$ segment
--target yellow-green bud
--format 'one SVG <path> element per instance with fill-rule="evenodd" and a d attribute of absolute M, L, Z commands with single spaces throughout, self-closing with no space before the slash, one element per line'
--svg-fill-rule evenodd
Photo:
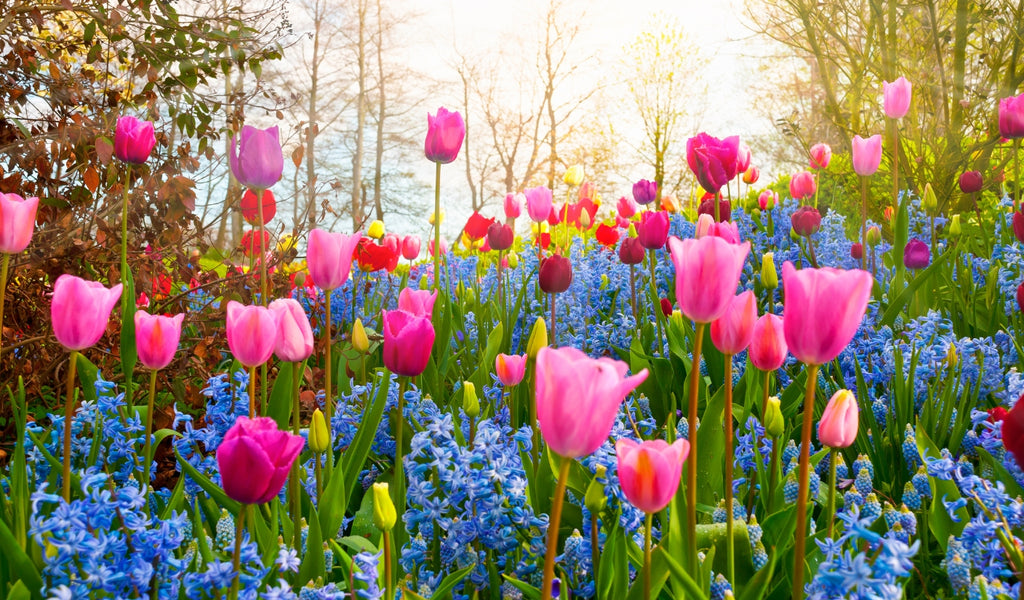
<path fill-rule="evenodd" d="M 583 210 L 580 215 L 579 220 L 584 229 L 589 229 L 593 222 L 591 218 L 590 214 L 587 210 Z"/>
<path fill-rule="evenodd" d="M 954 345 L 950 344 L 947 351 L 946 355 L 946 359 L 947 364 L 950 368 L 954 368 L 958 365 L 959 359 L 957 351 Z"/>
<path fill-rule="evenodd" d="M 391 531 L 395 524 L 397 519 L 396 509 L 390 496 L 388 483 L 384 482 L 378 482 L 373 484 L 373 521 L 376 527 L 382 531 Z"/>
<path fill-rule="evenodd" d="M 879 227 L 875 226 L 868 227 L 865 237 L 868 245 L 874 247 L 878 245 L 881 241 L 881 231 Z"/>
<path fill-rule="evenodd" d="M 307 276 L 304 271 L 299 271 L 295 273 L 294 280 L 294 284 L 297 288 L 301 289 L 305 284 Z"/>
<path fill-rule="evenodd" d="M 938 209 L 937 198 L 933 189 L 930 183 L 927 183 L 923 191 L 921 204 L 924 211 L 931 216 L 936 216 Z"/>
<path fill-rule="evenodd" d="M 379 239 L 383 237 L 385 230 L 384 224 L 381 220 L 376 220 L 371 223 L 368 229 L 367 233 L 368 237 L 375 239 Z"/>
<path fill-rule="evenodd" d="M 603 290 L 607 288 L 611 282 L 606 274 L 602 274 L 601 279 L 601 283 L 599 287 L 599 290 Z"/>
<path fill-rule="evenodd" d="M 585 505 L 591 513 L 599 513 L 603 511 L 607 503 L 607 496 L 604 489 L 604 485 L 600 480 L 605 478 L 607 469 L 603 465 L 599 465 L 594 476 L 587 489 L 585 496 Z"/>
<path fill-rule="evenodd" d="M 469 304 L 473 304 L 476 300 L 476 296 L 474 288 L 470 287 L 466 287 L 463 292 L 462 297 L 465 303 Z"/>
<path fill-rule="evenodd" d="M 474 419 L 480 415 L 480 407 L 474 383 L 466 381 L 463 387 L 463 409 L 467 416 Z"/>
<path fill-rule="evenodd" d="M 583 165 L 573 165 L 567 169 L 564 175 L 563 180 L 565 183 L 571 186 L 579 186 L 583 181 L 585 175 Z"/>
<path fill-rule="evenodd" d="M 548 346 L 548 333 L 546 323 L 542 317 L 538 317 L 535 322 L 527 342 L 527 352 L 528 358 L 532 359 L 536 358 L 538 352 L 542 348 Z"/>
<path fill-rule="evenodd" d="M 791 239 L 791 241 L 795 242 L 799 242 L 801 236 L 797 233 L 795 229 L 791 227 L 789 231 L 789 235 Z"/>
<path fill-rule="evenodd" d="M 778 396 L 773 396 L 768 399 L 766 414 L 764 416 L 764 427 L 769 436 L 773 438 L 777 438 L 783 434 L 785 426 L 784 418 L 781 411 L 781 404 Z"/>
<path fill-rule="evenodd" d="M 518 255 L 515 253 L 511 253 L 507 255 L 508 267 L 513 269 L 517 268 L 518 264 Z"/>
<path fill-rule="evenodd" d="M 951 236 L 957 237 L 961 235 L 962 233 L 960 215 L 958 214 L 952 216 L 950 222 L 948 231 Z"/>
<path fill-rule="evenodd" d="M 357 319 L 353 326 L 351 340 L 354 349 L 361 353 L 367 353 L 369 349 L 369 342 L 368 337 L 361 321 L 361 319 Z"/>
<path fill-rule="evenodd" d="M 419 282 L 419 286 L 418 286 L 421 291 L 429 289 L 430 285 L 427 276 L 426 278 L 425 276 L 421 278 Z"/>
<path fill-rule="evenodd" d="M 636 238 L 638 235 L 637 230 L 635 224 L 631 223 L 628 230 L 628 237 L 632 238 Z"/>
<path fill-rule="evenodd" d="M 767 252 L 762 255 L 761 274 L 761 285 L 767 289 L 774 289 L 778 287 L 778 275 L 774 260 L 774 256 L 772 252 Z"/>
<path fill-rule="evenodd" d="M 320 454 L 327 452 L 330 448 L 330 437 L 325 418 L 322 412 L 317 407 L 314 411 L 309 429 L 308 440 L 308 445 L 313 452 Z"/>

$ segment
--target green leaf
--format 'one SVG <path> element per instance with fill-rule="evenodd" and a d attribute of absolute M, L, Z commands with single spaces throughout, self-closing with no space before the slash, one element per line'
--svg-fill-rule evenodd
<path fill-rule="evenodd" d="M 385 370 L 380 377 L 375 396 L 368 411 L 364 413 L 362 421 L 350 445 L 343 454 L 340 464 L 342 471 L 347 479 L 344 495 L 338 501 L 344 503 L 342 510 L 347 506 L 347 502 L 359 481 L 359 474 L 368 455 L 378 427 L 380 423 L 388 397 L 390 382 L 390 373 Z"/>
<path fill-rule="evenodd" d="M 161 520 L 166 520 L 170 518 L 173 511 L 178 510 L 184 501 L 184 487 L 185 477 L 179 477 L 172 494 L 171 498 L 170 498 L 160 514 Z"/>
<path fill-rule="evenodd" d="M 31 597 L 35 600 L 41 600 L 42 579 L 33 562 L 17 542 L 14 536 L 3 519 L 0 519 L 0 555 L 4 556 L 7 563 L 12 567 L 11 571 L 20 575 L 20 581 L 25 583 L 31 593 Z"/>
<path fill-rule="evenodd" d="M 737 600 L 761 600 L 767 592 L 774 573 L 777 558 L 777 554 L 773 552 L 770 556 L 769 562 L 763 567 L 743 585 Z"/>
<path fill-rule="evenodd" d="M 306 551 L 300 566 L 298 580 L 299 587 L 304 586 L 308 582 L 324 575 L 325 568 L 325 560 L 323 550 L 323 543 L 319 525 L 319 519 L 315 508 L 311 508 L 311 513 L 308 524 L 307 542 Z"/>
<path fill-rule="evenodd" d="M 7 600 L 30 600 L 32 597 L 31 593 L 22 580 L 19 579 L 12 587 L 7 597 Z"/>
<path fill-rule="evenodd" d="M 473 570 L 474 566 L 470 566 L 451 573 L 445 577 L 431 596 L 432 599 L 443 600 L 449 596 L 456 585 L 460 582 Z"/>
<path fill-rule="evenodd" d="M 346 476 L 348 472 L 343 463 L 337 465 L 323 493 L 323 498 L 319 505 L 321 509 L 319 520 L 320 527 L 323 537 L 327 539 L 332 539 L 336 538 L 342 523 L 348 503 L 348 489 L 346 483 Z"/>
<path fill-rule="evenodd" d="M 541 595 L 538 588 L 526 583 L 506 574 L 503 574 L 506 580 L 523 593 L 523 598 L 527 600 L 539 600 Z"/>
<path fill-rule="evenodd" d="M 724 431 L 722 417 L 724 406 L 724 386 L 709 400 L 703 415 L 699 421 L 699 448 L 697 470 L 697 502 L 714 506 L 718 497 L 722 497 L 724 486 L 723 462 L 724 448 Z"/>
<path fill-rule="evenodd" d="M 237 518 L 238 514 L 241 509 L 241 504 L 227 496 L 223 489 L 215 484 L 187 461 L 183 459 L 176 447 L 174 451 L 178 464 L 184 474 L 191 478 L 220 506 L 225 508 Z"/>
<path fill-rule="evenodd" d="M 667 566 L 674 582 L 678 582 L 682 588 L 686 591 L 686 598 L 696 600 L 706 599 L 707 595 L 700 588 L 678 562 L 673 559 L 669 554 L 659 547 L 658 553 Z"/>
<path fill-rule="evenodd" d="M 95 388 L 95 383 L 98 378 L 98 368 L 87 358 L 80 353 L 77 353 L 77 373 L 81 387 L 81 391 L 85 400 L 96 403 L 97 399 Z"/>
<path fill-rule="evenodd" d="M 957 509 L 956 514 L 959 518 L 959 522 L 954 522 L 945 508 L 942 501 L 953 502 L 962 498 L 954 481 L 943 480 L 929 476 L 929 480 L 932 496 L 931 507 L 928 522 L 932 532 L 944 552 L 950 535 L 958 536 L 971 517 L 964 506 Z M 937 457 L 941 455 L 940 451 L 930 439 L 923 427 L 918 426 L 915 430 L 915 435 L 920 458 L 924 461 L 927 456 Z"/>
<path fill-rule="evenodd" d="M 268 415 L 275 420 L 279 429 L 286 431 L 291 431 L 290 417 L 294 402 L 293 393 L 293 385 L 294 365 L 290 363 L 282 363 L 277 376 L 269 398 Z"/>
<path fill-rule="evenodd" d="M 952 253 L 947 252 L 942 254 L 916 276 L 888 306 L 879 322 L 878 327 L 888 326 L 892 326 L 896 319 L 913 297 L 915 292 L 929 279 L 937 272 L 939 271 L 952 255 Z"/>

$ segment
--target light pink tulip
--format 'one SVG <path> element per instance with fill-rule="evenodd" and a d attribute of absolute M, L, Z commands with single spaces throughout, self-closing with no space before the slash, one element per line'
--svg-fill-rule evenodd
<path fill-rule="evenodd" d="M 10 254 L 17 254 L 25 250 L 31 239 L 34 230 L 35 220 L 38 204 L 38 198 L 34 197 L 24 198 L 16 194 L 6 194 L 0 193 L 0 252 Z"/>
<path fill-rule="evenodd" d="M 262 130 L 245 124 L 240 133 L 232 138 L 229 156 L 229 166 L 235 177 L 243 186 L 254 189 L 266 189 L 271 187 L 281 178 L 283 170 L 283 156 L 277 125 Z"/>
<path fill-rule="evenodd" d="M 818 425 L 818 438 L 821 444 L 830 448 L 846 448 L 853 443 L 857 435 L 859 410 L 856 399 L 851 391 L 844 389 L 839 389 L 831 398 L 825 408 Z"/>
<path fill-rule="evenodd" d="M 525 194 L 528 213 L 532 221 L 539 223 L 547 220 L 550 215 L 552 208 L 553 199 L 551 190 L 543 185 L 525 190 Z"/>
<path fill-rule="evenodd" d="M 519 384 L 524 379 L 527 360 L 527 355 L 516 355 L 498 354 L 495 363 L 495 371 L 498 378 L 502 385 L 509 387 Z"/>
<path fill-rule="evenodd" d="M 810 158 L 810 167 L 813 169 L 823 169 L 827 168 L 830 162 L 832 154 L 830 146 L 825 143 L 818 143 L 811 147 L 809 152 Z"/>
<path fill-rule="evenodd" d="M 908 113 L 912 92 L 912 84 L 902 76 L 893 82 L 883 82 L 883 99 L 884 111 L 889 118 L 896 119 L 900 119 Z"/>
<path fill-rule="evenodd" d="M 750 243 L 732 244 L 720 237 L 708 236 L 703 238 L 681 240 L 671 237 L 668 244 L 676 274 L 676 292 L 677 304 L 684 315 L 698 323 L 709 323 L 719 318 L 727 309 L 736 292 L 744 262 L 749 252 Z"/>
<path fill-rule="evenodd" d="M 349 235 L 338 233 L 331 233 L 318 229 L 313 229 L 310 233 L 307 251 L 307 264 L 310 275 L 315 285 L 323 290 L 331 290 L 341 287 L 350 276 L 353 254 L 362 236 L 360 232 Z"/>
<path fill-rule="evenodd" d="M 555 348 L 543 347 L 536 358 L 536 396 L 537 418 L 545 441 L 551 450 L 562 457 L 577 458 L 592 454 L 608 437 L 624 398 L 647 378 L 648 373 L 645 368 L 635 375 L 626 377 L 628 366 L 624 362 L 605 357 L 594 359 L 577 349 L 570 347 Z"/>
<path fill-rule="evenodd" d="M 857 269 L 846 271 L 829 268 L 807 268 L 797 271 L 788 260 L 783 266 L 783 282 L 785 302 L 784 315 L 784 333 L 789 352 L 802 362 L 809 365 L 822 365 L 836 358 L 848 344 L 856 332 L 863 318 L 871 294 L 873 279 L 869 272 Z"/>
<path fill-rule="evenodd" d="M 303 438 L 278 429 L 274 420 L 268 417 L 248 418 L 240 415 L 228 431 L 215 453 L 224 491 L 231 498 L 243 504 L 260 504 L 268 502 L 279 494 L 293 464 L 304 446 Z"/>
<path fill-rule="evenodd" d="M 724 354 L 734 355 L 740 353 L 750 345 L 753 334 L 754 326 L 757 320 L 757 306 L 756 299 L 752 291 L 748 290 L 736 296 L 730 301 L 728 308 L 723 315 L 711 323 L 710 332 L 711 338 L 716 348 Z"/>
<path fill-rule="evenodd" d="M 438 291 L 418 290 L 410 288 L 405 288 L 399 293 L 398 305 L 398 309 L 408 312 L 416 316 L 421 317 L 432 318 L 432 313 L 433 307 L 438 295 Z"/>
<path fill-rule="evenodd" d="M 246 367 L 259 366 L 266 362 L 274 352 L 278 331 L 277 316 L 266 307 L 258 306 L 247 306 L 230 300 L 227 306 L 226 335 L 230 350 L 235 359 Z"/>
<path fill-rule="evenodd" d="M 882 137 L 877 134 L 869 138 L 865 139 L 858 135 L 853 138 L 852 147 L 852 160 L 854 169 L 857 174 L 861 176 L 869 176 L 874 174 L 878 170 L 880 163 L 882 151 Z"/>
<path fill-rule="evenodd" d="M 179 345 L 182 322 L 185 314 L 178 314 L 173 316 L 152 315 L 143 310 L 138 310 L 135 314 L 134 318 L 137 354 L 140 362 L 149 369 L 157 370 L 162 369 L 170 364 Z"/>
<path fill-rule="evenodd" d="M 662 439 L 644 441 L 640 443 L 624 437 L 616 442 L 616 450 L 619 480 L 622 490 L 629 502 L 647 514 L 657 513 L 667 507 L 678 490 L 684 461 L 688 456 L 690 448 L 687 440 L 680 438 L 670 445 Z"/>
<path fill-rule="evenodd" d="M 748 349 L 748 354 L 754 366 L 763 371 L 773 371 L 778 369 L 784 364 L 788 351 L 785 337 L 782 317 L 769 313 L 760 317 L 754 325 L 753 336 Z"/>
<path fill-rule="evenodd" d="M 286 362 L 300 362 L 306 359 L 312 354 L 314 346 L 313 332 L 307 315 L 301 304 L 293 298 L 280 298 L 271 302 L 268 308 L 276 315 L 277 323 L 277 338 L 275 343 L 274 352 L 279 359 Z"/>
<path fill-rule="evenodd" d="M 108 289 L 98 282 L 88 281 L 65 273 L 55 281 L 51 305 L 51 319 L 55 337 L 67 350 L 76 351 L 90 347 L 97 343 L 106 329 L 111 311 L 120 298 L 123 284 L 118 284 Z"/>

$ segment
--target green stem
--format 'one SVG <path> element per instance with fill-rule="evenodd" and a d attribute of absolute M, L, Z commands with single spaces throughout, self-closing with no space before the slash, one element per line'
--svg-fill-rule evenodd
<path fill-rule="evenodd" d="M 861 211 L 862 225 L 861 240 L 862 246 L 861 269 L 865 269 L 866 264 L 865 261 L 867 244 L 866 237 L 866 232 L 867 228 L 866 224 L 867 218 L 868 190 L 868 178 L 861 176 Z"/>
<path fill-rule="evenodd" d="M 837 470 L 837 449 L 831 449 L 829 454 L 830 466 L 829 489 L 827 512 L 828 516 L 827 533 L 827 538 L 832 539 L 834 528 L 835 506 Z"/>
<path fill-rule="evenodd" d="M 725 491 L 726 513 L 726 535 L 727 575 L 730 582 L 735 582 L 734 558 L 735 554 L 733 535 L 734 524 L 733 519 L 734 515 L 733 506 L 733 471 L 734 467 L 733 446 L 733 424 L 732 403 L 733 399 L 732 376 L 732 355 L 725 353 L 724 358 L 725 372 L 724 376 L 725 390 L 724 421 L 725 429 Z"/>
<path fill-rule="evenodd" d="M 7 280 L 11 255 L 5 252 L 0 260 L 0 349 L 2 349 L 3 343 L 3 319 Z M 0 394 L 0 414 L 4 413 L 3 409 L 4 403 L 3 398 L 4 394 Z"/>
<path fill-rule="evenodd" d="M 553 348 L 557 346 L 556 322 L 556 294 L 550 294 L 551 299 L 550 306 L 551 335 L 550 340 L 550 344 Z"/>
<path fill-rule="evenodd" d="M 659 295 L 657 289 L 656 270 L 656 255 L 655 250 L 649 250 L 649 257 L 650 279 L 652 304 L 652 310 L 656 325 L 657 339 L 657 352 L 661 354 L 663 337 L 662 330 L 662 318 Z"/>
<path fill-rule="evenodd" d="M 763 383 L 762 408 L 760 416 L 763 426 L 766 415 L 768 403 L 770 397 L 769 386 L 771 373 L 768 371 L 764 371 Z"/>
<path fill-rule="evenodd" d="M 651 532 L 652 528 L 652 513 L 646 513 L 645 518 L 645 532 L 644 565 L 643 596 L 644 600 L 650 600 L 651 584 L 652 552 Z"/>
<path fill-rule="evenodd" d="M 805 553 L 807 521 L 807 506 L 809 482 L 809 454 L 812 426 L 814 419 L 814 410 L 818 365 L 807 365 L 806 374 L 806 384 L 798 476 L 799 484 L 796 513 L 797 519 L 795 536 L 792 596 L 793 600 L 802 600 L 803 596 L 804 563 Z"/>
<path fill-rule="evenodd" d="M 231 600 L 237 600 L 239 592 L 240 582 L 240 555 L 242 539 L 244 532 L 244 527 L 245 515 L 249 508 L 249 505 L 243 505 L 239 511 L 236 520 L 236 528 L 232 562 L 235 575 L 233 581 L 230 594 Z"/>
<path fill-rule="evenodd" d="M 892 125 L 893 129 L 893 204 L 894 208 L 899 208 L 899 138 L 898 121 L 893 121 Z"/>
<path fill-rule="evenodd" d="M 130 185 L 132 168 L 132 163 L 126 164 L 126 176 L 122 201 L 121 228 L 121 282 L 125 281 L 125 274 L 128 270 L 127 257 L 127 229 L 128 207 Z M 128 301 L 133 300 L 122 296 L 122 308 L 126 305 Z"/>
<path fill-rule="evenodd" d="M 70 355 L 68 374 L 66 384 L 66 392 L 63 445 L 64 446 L 62 487 L 64 502 L 70 502 L 71 480 L 71 433 L 73 416 L 74 392 L 74 381 L 77 375 L 77 365 L 78 351 L 72 351 Z"/>
<path fill-rule="evenodd" d="M 331 290 L 325 290 L 325 361 L 324 374 L 325 378 L 324 409 L 326 422 L 329 430 L 332 426 L 333 407 L 332 384 L 333 363 L 331 354 L 332 340 L 331 328 L 332 324 L 331 301 Z M 333 448 L 330 448 L 327 453 L 326 465 L 328 477 L 332 474 L 333 466 Z M 355 286 L 352 293 L 355 294 Z"/>
<path fill-rule="evenodd" d="M 595 596 L 596 600 L 600 600 L 601 595 L 598 584 L 599 580 L 599 562 L 600 558 L 599 537 L 599 517 L 597 512 L 591 512 L 591 542 L 592 576 L 595 583 Z"/>
<path fill-rule="evenodd" d="M 541 590 L 541 600 L 552 600 L 552 584 L 554 576 L 554 564 L 557 551 L 561 513 L 572 459 L 561 457 L 561 463 L 558 480 L 552 502 L 552 507 L 546 537 L 546 551 Z"/>
<path fill-rule="evenodd" d="M 441 223 L 440 204 L 441 163 L 436 163 L 435 184 L 434 238 L 434 290 L 440 289 L 440 275 L 441 271 L 440 256 L 440 227 Z"/>
<path fill-rule="evenodd" d="M 1016 191 L 1013 202 L 1013 207 L 1015 212 L 1019 210 L 1020 206 L 1020 202 L 1021 186 L 1019 176 L 1019 159 L 1020 139 L 1016 137 L 1013 141 L 1014 163 L 1014 178 Z M 1024 585 L 1021 585 L 1022 589 L 1024 589 Z"/>
<path fill-rule="evenodd" d="M 251 366 L 249 372 L 249 418 L 256 418 L 256 366 Z"/>
<path fill-rule="evenodd" d="M 814 208 L 817 209 L 818 207 L 818 198 L 820 190 L 820 181 L 821 179 L 819 170 L 815 175 L 815 187 L 814 204 Z"/>
<path fill-rule="evenodd" d="M 638 320 L 639 316 L 637 310 L 636 283 L 635 265 L 631 264 L 630 269 L 631 309 L 635 320 Z"/>
<path fill-rule="evenodd" d="M 289 492 L 291 503 L 291 517 L 293 525 L 293 546 L 301 557 L 301 533 L 299 525 L 301 514 L 301 489 L 299 460 L 293 462 L 290 479 Z M 302 362 L 294 362 L 293 367 L 293 385 L 292 390 L 293 406 L 292 425 L 293 435 L 299 435 L 300 429 L 300 407 L 299 394 L 302 366 Z"/>
<path fill-rule="evenodd" d="M 777 474 L 780 451 L 779 447 L 781 436 L 772 439 L 772 451 L 769 472 L 769 477 L 768 494 L 765 503 L 767 509 L 766 514 L 771 514 L 774 497 L 774 490 L 777 478 Z"/>
<path fill-rule="evenodd" d="M 393 493 L 392 500 L 400 516 L 404 513 L 406 505 L 406 478 L 404 468 L 404 431 L 405 421 L 404 417 L 405 395 L 409 381 L 408 377 L 399 377 L 399 391 L 397 409 L 397 418 L 395 438 L 396 443 L 395 454 L 395 462 L 394 485 L 391 489 Z M 403 525 L 399 522 L 396 526 L 396 531 L 401 535 Z M 404 538 L 400 537 L 396 543 L 400 546 Z"/>
<path fill-rule="evenodd" d="M 146 486 L 145 498 L 147 508 L 150 490 L 151 474 L 151 467 L 153 459 L 152 436 L 153 415 L 155 408 L 156 387 L 158 370 L 151 370 L 150 378 L 149 393 L 147 408 L 143 470 L 141 482 Z"/>
<path fill-rule="evenodd" d="M 701 378 L 700 371 L 700 361 L 705 323 L 697 323 L 695 329 L 695 340 L 693 352 L 693 358 L 689 375 L 690 379 L 688 414 L 688 434 L 690 449 L 687 463 L 687 521 L 689 550 L 690 574 L 696 576 L 698 564 L 696 538 L 697 447 L 697 411 L 699 384 Z"/>
<path fill-rule="evenodd" d="M 395 581 L 393 576 L 393 572 L 391 550 L 391 535 L 390 531 L 383 531 L 383 543 L 384 573 L 386 592 L 386 598 L 394 598 Z"/>

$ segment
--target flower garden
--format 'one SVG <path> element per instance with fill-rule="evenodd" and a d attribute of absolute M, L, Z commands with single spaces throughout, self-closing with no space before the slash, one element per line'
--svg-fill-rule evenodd
<path fill-rule="evenodd" d="M 849 154 L 862 191 L 863 212 L 819 211 L 817 183 L 833 162 L 828 145 L 812 146 L 807 170 L 761 190 L 749 148 L 736 137 L 693 136 L 687 144 L 687 164 L 705 198 L 683 207 L 643 179 L 616 202 L 602 202 L 580 168 L 567 169 L 560 190 L 539 186 L 508 194 L 498 215 L 473 214 L 450 249 L 441 239 L 441 190 L 435 192 L 433 239 L 398 237 L 379 222 L 351 235 L 316 229 L 284 250 L 266 230 L 277 209 L 269 190 L 281 179 L 284 160 L 277 130 L 245 126 L 231 142 L 230 170 L 249 191 L 241 207 L 250 223 L 243 295 L 219 293 L 199 281 L 174 284 L 177 301 L 157 306 L 137 292 L 123 232 L 120 267 L 109 277 L 56 276 L 48 283 L 52 343 L 63 347 L 64 379 L 51 385 L 63 408 L 37 419 L 21 378 L 2 391 L 14 416 L 16 440 L 0 476 L 0 596 L 10 599 L 133 598 L 360 599 L 594 599 L 1015 598 L 1024 593 L 1024 474 L 1016 457 L 1024 455 L 1022 340 L 1024 213 L 1013 185 L 961 215 L 941 213 L 932 191 L 895 193 L 881 223 L 867 219 L 868 190 L 883 156 L 882 136 L 855 137 Z M 217 321 L 219 372 L 202 383 L 199 414 L 169 404 L 170 422 L 156 423 L 170 396 L 157 377 L 183 354 L 200 317 Z M 0 195 L 2 298 L 20 285 L 15 259 L 31 244 L 39 199 Z M 145 170 L 156 142 L 153 124 L 124 115 L 113 131 L 115 166 L 124 177 L 122 220 L 127 218 L 133 171 Z M 461 115 L 442 108 L 429 117 L 423 151 L 439 172 L 457 158 L 466 132 Z M 1015 146 L 1024 135 L 1024 96 L 999 103 L 1000 134 Z M 885 86 L 883 110 L 896 130 L 911 101 L 911 85 L 902 78 Z M 969 170 L 958 181 L 963 195 L 978 194 L 983 175 Z M 117 358 L 106 372 L 88 357 L 97 348 Z"/>

